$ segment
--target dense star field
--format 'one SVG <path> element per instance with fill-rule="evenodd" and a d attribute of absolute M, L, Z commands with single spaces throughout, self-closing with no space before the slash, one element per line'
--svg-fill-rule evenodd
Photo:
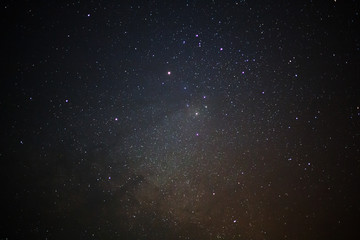
<path fill-rule="evenodd" d="M 1 212 L 0 239 L 197 239 L 237 239 L 242 240 L 275 239 L 356 239 L 360 222 L 360 1 L 264 1 L 245 0 L 223 1 L 89 1 L 1 1 L 1 10 L 3 75 L 0 86 L 2 208 Z"/>

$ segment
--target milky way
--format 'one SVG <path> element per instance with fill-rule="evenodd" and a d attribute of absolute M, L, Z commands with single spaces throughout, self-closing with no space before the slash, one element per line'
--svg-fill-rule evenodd
<path fill-rule="evenodd" d="M 360 73 L 359 2 L 324 1 L 320 3 L 312 1 L 239 1 L 85 1 L 37 2 L 31 1 L 2 3 L 4 74 L 0 90 L 1 122 L 2 126 L 0 156 L 2 164 L 4 210 L 0 239 L 264 239 L 354 239 L 360 219 L 359 166 L 360 108 L 359 93 Z"/>

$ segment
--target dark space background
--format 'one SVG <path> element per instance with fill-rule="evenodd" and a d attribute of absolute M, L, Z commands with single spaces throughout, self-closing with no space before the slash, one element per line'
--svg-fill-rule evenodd
<path fill-rule="evenodd" d="M 1 43 L 2 74 L 0 86 L 1 136 L 0 152 L 2 185 L 0 239 L 300 239 L 356 239 L 360 222 L 360 46 L 359 1 L 255 1 L 245 0 L 223 1 L 80 1 L 1 1 Z"/>

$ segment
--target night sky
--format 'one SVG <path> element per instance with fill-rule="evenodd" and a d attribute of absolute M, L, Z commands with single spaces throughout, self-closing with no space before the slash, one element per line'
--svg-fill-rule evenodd
<path fill-rule="evenodd" d="M 1 212 L 0 239 L 197 239 L 237 239 L 242 240 L 275 239 L 356 239 L 360 224 L 360 4 L 356 1 L 264 1 L 245 0 L 223 1 L 39 1 L 2 1 L 0 15 L 2 28 L 0 102 L 1 138 L 0 142 L 1 178 Z"/>

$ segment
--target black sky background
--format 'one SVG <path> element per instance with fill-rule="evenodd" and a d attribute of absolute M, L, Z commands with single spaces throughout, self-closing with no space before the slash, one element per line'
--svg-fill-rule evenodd
<path fill-rule="evenodd" d="M 359 92 L 360 66 L 359 1 L 63 1 L 3 1 L 1 5 L 2 49 L 3 76 L 0 84 L 1 160 L 3 222 L 0 226 L 0 239 L 342 239 L 355 237 L 360 220 Z"/>

